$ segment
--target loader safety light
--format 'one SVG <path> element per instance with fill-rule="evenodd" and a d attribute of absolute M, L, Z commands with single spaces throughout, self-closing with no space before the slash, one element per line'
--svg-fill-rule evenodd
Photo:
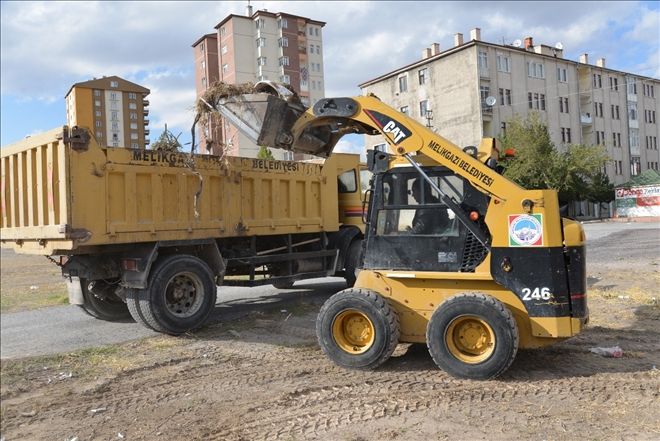
<path fill-rule="evenodd" d="M 136 259 L 132 258 L 130 259 L 122 259 L 121 264 L 123 270 L 126 271 L 130 271 L 137 272 L 138 270 L 138 264 L 140 259 Z"/>
<path fill-rule="evenodd" d="M 469 215 L 470 220 L 475 221 L 477 221 L 479 218 L 479 213 L 475 211 L 471 211 Z"/>

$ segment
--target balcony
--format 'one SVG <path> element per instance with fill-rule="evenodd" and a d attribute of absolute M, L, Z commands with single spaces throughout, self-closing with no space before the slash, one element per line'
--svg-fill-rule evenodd
<path fill-rule="evenodd" d="M 143 122 L 146 127 L 149 123 L 149 119 L 146 119 L 146 117 L 143 121 Z"/>
<path fill-rule="evenodd" d="M 582 113 L 580 116 L 581 124 L 584 125 L 592 125 L 593 123 L 593 119 L 590 113 Z"/>
<path fill-rule="evenodd" d="M 145 107 L 149 106 L 150 103 L 149 100 L 144 99 L 143 102 L 143 106 Z"/>
<path fill-rule="evenodd" d="M 148 129 L 144 129 L 144 132 L 145 136 L 150 134 L 150 130 Z"/>
<path fill-rule="evenodd" d="M 149 145 L 150 143 L 150 139 L 146 138 L 144 141 L 145 145 Z"/>
<path fill-rule="evenodd" d="M 143 109 L 143 114 L 145 117 L 149 115 L 149 110 L 147 109 Z"/>

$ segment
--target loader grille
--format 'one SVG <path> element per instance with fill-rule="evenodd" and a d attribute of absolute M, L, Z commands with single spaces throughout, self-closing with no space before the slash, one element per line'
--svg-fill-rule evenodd
<path fill-rule="evenodd" d="M 469 230 L 467 233 L 460 272 L 474 272 L 475 268 L 483 261 L 488 251 Z"/>

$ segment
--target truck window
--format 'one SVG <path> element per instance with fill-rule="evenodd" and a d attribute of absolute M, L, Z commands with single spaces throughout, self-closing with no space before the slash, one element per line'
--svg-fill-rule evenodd
<path fill-rule="evenodd" d="M 365 192 L 368 190 L 370 181 L 372 177 L 372 172 L 367 169 L 361 169 L 360 172 L 360 179 L 361 195 L 364 196 Z"/>
<path fill-rule="evenodd" d="M 352 193 L 357 191 L 357 183 L 356 176 L 354 168 L 353 170 L 349 170 L 339 175 L 338 180 L 338 189 L 339 193 Z"/>

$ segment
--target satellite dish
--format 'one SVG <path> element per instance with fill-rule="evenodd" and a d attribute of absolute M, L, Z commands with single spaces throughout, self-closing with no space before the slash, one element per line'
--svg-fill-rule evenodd
<path fill-rule="evenodd" d="M 559 50 L 563 50 L 563 43 L 559 42 L 557 42 L 555 46 L 555 48 Z"/>
<path fill-rule="evenodd" d="M 517 39 L 513 41 L 512 45 L 515 47 L 521 47 L 522 45 L 522 41 L 519 39 Z"/>
<path fill-rule="evenodd" d="M 490 107 L 494 106 L 496 103 L 496 98 L 492 96 L 488 96 L 485 101 L 486 105 Z"/>

